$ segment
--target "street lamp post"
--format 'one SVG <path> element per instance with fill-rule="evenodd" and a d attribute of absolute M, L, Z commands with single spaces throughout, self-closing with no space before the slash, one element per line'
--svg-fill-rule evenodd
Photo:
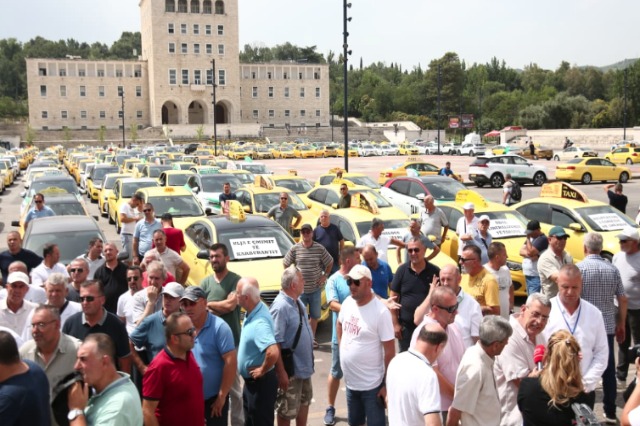
<path fill-rule="evenodd" d="M 627 141 L 626 140 L 626 136 L 627 118 L 627 73 L 628 69 L 626 67 L 624 70 L 624 87 L 623 85 L 624 93 L 624 100 L 623 121 L 623 140 Z"/>
<path fill-rule="evenodd" d="M 212 87 L 213 85 L 212 100 L 213 121 L 214 129 L 214 155 L 217 156 L 217 131 L 216 108 L 216 90 L 217 84 L 216 86 L 215 65 L 215 59 L 212 59 Z"/>
<path fill-rule="evenodd" d="M 345 0 L 343 0 L 343 69 L 344 101 L 343 110 L 344 132 L 344 168 L 347 173 L 348 171 L 348 120 L 348 55 L 352 53 L 348 48 L 348 37 L 347 24 L 352 18 L 347 16 L 347 9 L 353 5 Z"/>
<path fill-rule="evenodd" d="M 442 64 L 438 63 L 437 76 L 437 131 L 438 149 L 438 153 L 441 154 L 440 131 L 441 119 L 440 115 L 441 109 L 441 65 Z"/>
<path fill-rule="evenodd" d="M 122 148 L 125 148 L 125 119 L 124 98 L 124 89 L 123 87 L 120 91 L 121 101 L 121 106 L 122 126 Z"/>

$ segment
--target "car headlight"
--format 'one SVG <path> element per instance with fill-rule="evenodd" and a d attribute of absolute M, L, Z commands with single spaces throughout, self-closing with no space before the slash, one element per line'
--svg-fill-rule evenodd
<path fill-rule="evenodd" d="M 522 264 L 517 262 L 507 260 L 506 265 L 511 271 L 521 271 L 522 269 Z"/>

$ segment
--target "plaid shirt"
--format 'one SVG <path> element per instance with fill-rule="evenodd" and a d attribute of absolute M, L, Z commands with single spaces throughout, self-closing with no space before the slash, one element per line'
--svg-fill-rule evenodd
<path fill-rule="evenodd" d="M 605 260 L 599 255 L 591 254 L 585 257 L 583 261 L 577 264 L 582 274 L 583 281 L 583 285 L 581 298 L 595 305 L 602 313 L 607 335 L 615 334 L 616 318 L 616 307 L 614 304 L 614 299 L 625 294 L 620 274 L 617 268 Z"/>

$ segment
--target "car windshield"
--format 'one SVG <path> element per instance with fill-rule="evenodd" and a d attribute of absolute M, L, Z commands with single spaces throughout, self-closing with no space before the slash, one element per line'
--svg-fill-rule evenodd
<path fill-rule="evenodd" d="M 103 189 L 113 189 L 117 180 L 123 176 L 108 176 L 104 179 L 103 184 Z"/>
<path fill-rule="evenodd" d="M 191 175 L 189 174 L 170 174 L 172 175 L 168 175 L 168 185 L 171 186 L 184 186 Z"/>
<path fill-rule="evenodd" d="M 32 251 L 36 253 L 42 253 L 43 249 L 46 244 L 55 242 L 59 249 L 60 253 L 60 258 L 59 262 L 63 264 L 68 264 L 80 254 L 85 253 L 90 240 L 97 237 L 107 241 L 97 228 L 96 229 L 88 231 L 65 231 L 47 232 L 35 234 L 32 233 L 27 236 L 24 243 L 24 248 Z"/>
<path fill-rule="evenodd" d="M 265 165 L 261 164 L 242 164 L 241 168 L 255 174 L 270 174 L 267 170 Z"/>
<path fill-rule="evenodd" d="M 367 176 L 346 176 L 343 178 L 352 182 L 357 185 L 364 186 L 374 189 L 379 189 L 380 185 L 375 182 L 374 180 Z"/>
<path fill-rule="evenodd" d="M 467 189 L 462 183 L 453 179 L 449 179 L 447 180 L 443 180 L 431 182 L 423 182 L 427 188 L 429 192 L 434 198 L 437 201 L 451 201 L 455 200 L 456 196 L 459 191 Z"/>
<path fill-rule="evenodd" d="M 357 193 L 361 193 L 368 194 L 375 202 L 378 207 L 391 207 L 392 205 L 388 200 L 381 195 L 377 191 L 371 190 L 355 189 L 357 190 L 351 190 L 348 192 L 352 195 Z"/>
<path fill-rule="evenodd" d="M 150 181 L 138 181 L 132 182 L 123 183 L 121 191 L 121 198 L 131 198 L 134 193 L 140 189 L 148 187 L 157 187 L 159 183 Z"/>
<path fill-rule="evenodd" d="M 48 180 L 36 180 L 31 184 L 30 191 L 31 194 L 53 192 L 58 192 L 60 193 L 65 192 L 71 194 L 79 194 L 79 190 L 74 180 L 73 179 L 55 180 Z"/>
<path fill-rule="evenodd" d="M 305 194 L 313 188 L 311 184 L 307 180 L 303 179 L 280 179 L 275 182 L 277 186 L 283 187 L 288 189 L 298 194 Z"/>
<path fill-rule="evenodd" d="M 490 226 L 488 230 L 494 239 L 509 238 L 521 237 L 526 236 L 526 228 L 528 221 L 524 216 L 517 211 L 507 211 L 483 212 L 480 214 L 489 216 L 490 220 Z"/>
<path fill-rule="evenodd" d="M 95 182 L 101 182 L 106 174 L 111 173 L 115 173 L 119 171 L 118 167 L 108 167 L 104 168 L 97 168 L 93 170 L 92 175 L 92 180 Z"/>
<path fill-rule="evenodd" d="M 209 175 L 201 176 L 201 181 L 203 188 L 200 189 L 204 192 L 222 192 L 224 183 L 228 181 L 232 189 L 232 190 L 243 186 L 243 183 L 235 176 L 227 174 L 219 174 L 215 175 Z"/>
<path fill-rule="evenodd" d="M 271 207 L 278 205 L 280 201 L 279 198 L 280 192 L 272 192 L 270 193 L 255 194 L 254 198 L 256 206 L 256 213 L 267 213 Z M 288 193 L 289 199 L 288 205 L 292 207 L 298 211 L 307 210 L 307 207 L 297 195 L 293 193 Z"/>
<path fill-rule="evenodd" d="M 252 184 L 255 182 L 255 178 L 253 174 L 254 173 L 233 173 L 232 175 L 239 179 L 242 183 L 243 185 L 246 184 Z"/>
<path fill-rule="evenodd" d="M 148 202 L 153 205 L 156 217 L 160 217 L 166 213 L 171 213 L 173 217 L 192 217 L 203 216 L 204 214 L 199 204 L 193 196 L 189 195 L 163 195 L 149 198 Z"/>
<path fill-rule="evenodd" d="M 116 163 L 121 167 L 125 160 L 131 158 L 131 156 L 129 155 L 117 155 L 115 158 Z"/>
<path fill-rule="evenodd" d="M 603 232 L 620 230 L 628 226 L 637 227 L 637 225 L 628 217 L 615 208 L 608 205 L 600 205 L 598 206 L 592 206 L 575 209 L 576 213 L 595 231 Z"/>
<path fill-rule="evenodd" d="M 79 215 L 83 216 L 87 214 L 79 201 L 75 202 L 67 202 L 69 201 L 58 203 L 56 202 L 55 197 L 49 197 L 45 200 L 47 201 L 46 205 L 54 211 L 56 216 L 73 215 Z"/>
<path fill-rule="evenodd" d="M 226 228 L 223 232 L 217 234 L 218 242 L 226 245 L 229 249 L 229 256 L 231 261 L 248 261 L 272 258 L 283 258 L 293 245 L 291 237 L 280 227 L 270 226 L 248 227 L 240 225 L 230 229 Z"/>
<path fill-rule="evenodd" d="M 394 219 L 392 220 L 383 220 L 384 226 L 384 230 L 381 235 L 384 235 L 401 240 L 405 232 L 407 232 L 409 225 L 409 219 Z M 371 227 L 371 221 L 358 222 L 356 226 L 358 230 L 359 238 L 367 234 Z M 390 250 L 391 249 L 395 248 L 394 244 L 389 246 Z"/>
<path fill-rule="evenodd" d="M 585 160 L 582 158 L 573 158 L 566 162 L 570 164 L 575 164 L 580 163 Z"/>
<path fill-rule="evenodd" d="M 149 176 L 147 177 L 151 177 L 155 178 L 159 177 L 162 172 L 171 169 L 171 166 L 167 165 L 165 166 L 150 166 L 149 169 Z"/>

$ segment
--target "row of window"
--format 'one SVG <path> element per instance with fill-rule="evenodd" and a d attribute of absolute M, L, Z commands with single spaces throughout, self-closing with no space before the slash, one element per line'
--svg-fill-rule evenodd
<path fill-rule="evenodd" d="M 180 84 L 186 85 L 190 84 L 203 85 L 201 84 L 212 85 L 213 83 L 213 74 L 211 69 L 206 69 L 204 75 L 207 80 L 203 80 L 203 74 L 202 70 L 193 70 L 193 74 L 189 69 L 182 69 L 180 75 Z M 169 69 L 169 85 L 178 85 L 178 75 L 176 69 Z M 218 70 L 218 80 L 217 85 L 222 86 L 226 85 L 226 71 L 221 69 Z"/>
<path fill-rule="evenodd" d="M 136 68 L 131 76 L 137 78 L 142 78 L 142 71 L 140 68 Z M 116 69 L 113 76 L 121 78 L 125 76 L 123 69 Z M 63 77 L 67 77 L 67 72 L 66 68 L 58 68 L 58 76 Z M 105 77 L 105 69 L 96 69 L 96 77 Z M 40 67 L 38 74 L 40 76 L 47 76 L 47 69 L 44 67 Z M 87 73 L 85 69 L 78 69 L 77 73 L 79 77 L 85 77 Z"/>
<path fill-rule="evenodd" d="M 69 119 L 69 114 L 67 110 L 60 110 L 60 119 Z M 49 112 L 45 110 L 41 112 L 41 119 L 49 119 Z M 87 119 L 87 110 L 80 110 L 80 119 Z M 102 110 L 103 111 L 99 111 L 99 119 L 106 119 L 106 111 Z M 139 109 L 136 113 L 136 118 L 140 119 L 143 118 L 143 111 Z M 118 113 L 118 118 L 122 118 L 122 112 L 121 109 Z M 93 120 L 96 117 L 92 117 Z"/>
<path fill-rule="evenodd" d="M 165 0 L 165 12 L 192 13 L 201 13 L 200 0 L 190 0 L 190 3 L 186 0 L 178 0 L 177 9 L 175 0 Z M 204 0 L 202 3 L 202 14 L 211 14 L 215 12 L 215 14 L 224 14 L 225 12 L 224 2 L 222 0 L 218 0 L 214 3 L 210 0 Z"/>
<path fill-rule="evenodd" d="M 201 54 L 201 45 L 198 43 L 193 43 L 193 54 Z M 168 44 L 168 53 L 172 54 L 176 53 L 176 44 L 172 42 Z M 184 54 L 188 53 L 188 43 L 180 43 L 180 53 Z M 217 44 L 217 51 L 219 55 L 225 55 L 225 48 L 224 44 Z M 213 53 L 212 44 L 205 44 L 205 49 L 204 53 L 209 54 L 209 55 Z"/>
<path fill-rule="evenodd" d="M 200 35 L 201 31 L 201 27 L 200 24 L 192 24 L 192 35 Z M 188 25 L 185 23 L 180 23 L 180 34 L 187 35 L 188 33 Z M 207 23 L 204 27 L 204 34 L 208 36 L 212 35 L 212 25 Z M 168 23 L 167 30 L 169 34 L 176 34 L 176 28 L 174 23 Z M 224 36 L 224 25 L 220 24 L 221 25 L 217 25 L 217 36 Z"/>
<path fill-rule="evenodd" d="M 285 70 L 282 74 L 282 79 L 291 79 L 291 75 L 287 72 Z M 271 71 L 267 71 L 266 74 L 267 79 L 271 79 L 273 78 L 273 74 Z M 318 80 L 320 79 L 320 73 L 318 72 L 314 72 L 313 79 Z M 256 79 L 258 75 L 257 72 L 253 71 L 251 73 L 251 79 Z M 305 75 L 301 72 L 298 73 L 298 78 L 299 80 L 303 80 Z M 249 78 L 249 75 L 245 74 L 244 78 L 247 79 Z"/>
<path fill-rule="evenodd" d="M 67 97 L 67 85 L 59 85 L 59 92 L 61 97 Z M 86 86 L 82 85 L 78 87 L 79 91 L 79 97 L 87 97 L 87 90 Z M 43 98 L 47 96 L 47 85 L 40 85 L 40 94 Z M 105 97 L 105 86 L 98 86 L 98 97 Z M 142 86 L 136 86 L 135 91 L 135 97 L 142 97 Z M 117 86 L 117 96 L 121 96 L 124 90 L 122 86 Z"/>
<path fill-rule="evenodd" d="M 274 87 L 267 87 L 267 94 L 268 98 L 274 98 Z M 252 98 L 258 98 L 258 87 L 254 86 L 252 89 Z M 284 98 L 290 98 L 290 92 L 289 87 L 284 87 Z M 301 86 L 299 93 L 299 98 L 305 98 L 305 88 Z M 315 97 L 320 99 L 321 95 L 321 91 L 319 87 L 315 87 Z"/>
<path fill-rule="evenodd" d="M 268 109 L 267 114 L 268 118 L 276 118 L 276 114 L 274 109 Z M 255 120 L 260 118 L 259 110 L 252 110 L 252 116 Z M 291 111 L 285 108 L 284 112 L 283 117 L 288 118 L 286 117 L 291 117 Z M 307 117 L 307 111 L 303 109 L 299 111 L 299 117 Z M 315 110 L 315 117 L 320 117 L 321 115 L 321 110 Z"/>

